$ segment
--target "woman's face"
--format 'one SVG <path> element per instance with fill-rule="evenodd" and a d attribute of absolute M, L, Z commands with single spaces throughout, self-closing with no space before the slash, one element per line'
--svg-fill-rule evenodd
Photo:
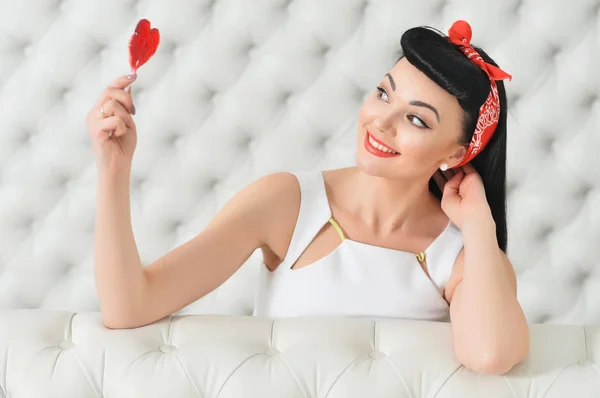
<path fill-rule="evenodd" d="M 402 57 L 383 78 L 378 87 L 364 102 L 359 112 L 356 163 L 366 174 L 392 178 L 421 176 L 429 178 L 443 162 L 451 167 L 459 163 L 465 153 L 465 147 L 459 144 L 463 111 L 456 98 L 444 90 Z M 393 153 L 382 151 L 372 146 L 372 141 L 391 149 Z"/>

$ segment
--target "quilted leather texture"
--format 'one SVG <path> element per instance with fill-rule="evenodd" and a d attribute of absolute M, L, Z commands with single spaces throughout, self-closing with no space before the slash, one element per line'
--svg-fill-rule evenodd
<path fill-rule="evenodd" d="M 600 177 L 597 152 L 600 147 L 600 0 L 545 1 L 535 0 L 418 0 L 251 0 L 104 1 L 98 2 L 27 0 L 3 0 L 0 7 L 0 309 L 34 308 L 79 311 L 98 310 L 93 278 L 93 228 L 96 180 L 94 161 L 84 118 L 103 88 L 117 76 L 128 72 L 126 42 L 139 18 L 146 17 L 161 30 L 162 42 L 155 57 L 141 69 L 133 88 L 139 137 L 132 178 L 132 221 L 139 250 L 145 266 L 198 233 L 233 194 L 260 176 L 276 171 L 339 168 L 353 163 L 357 114 L 361 103 L 394 61 L 401 33 L 411 26 L 427 24 L 445 31 L 455 19 L 467 19 L 473 27 L 473 43 L 484 47 L 514 79 L 507 84 L 509 99 L 509 255 L 517 270 L 520 300 L 531 323 L 600 323 Z M 212 294 L 185 308 L 181 313 L 250 315 L 260 256 L 257 251 L 238 273 Z"/>
<path fill-rule="evenodd" d="M 338 318 L 286 319 L 275 321 L 260 317 L 208 316 L 199 315 L 168 317 L 149 326 L 135 329 L 111 330 L 104 328 L 97 312 L 75 314 L 42 310 L 12 310 L 0 312 L 0 391 L 0 397 L 23 398 L 93 398 L 102 397 L 153 398 L 158 397 L 281 398 L 427 397 L 448 398 L 562 398 L 566 397 L 593 398 L 600 396 L 600 326 L 533 325 L 531 332 L 531 356 L 504 376 L 477 374 L 461 366 L 453 357 L 450 325 L 446 323 L 395 320 L 375 322 L 363 319 Z"/>

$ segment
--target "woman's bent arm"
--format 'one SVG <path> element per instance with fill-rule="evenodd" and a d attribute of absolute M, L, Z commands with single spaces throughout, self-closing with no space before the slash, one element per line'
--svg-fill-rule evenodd
<path fill-rule="evenodd" d="M 269 245 L 273 229 L 279 229 L 278 216 L 284 207 L 289 208 L 286 199 L 297 184 L 294 176 L 289 173 L 276 173 L 261 178 L 246 186 L 224 205 L 209 224 L 197 235 L 144 268 L 141 264 L 133 236 L 129 211 L 129 180 L 116 178 L 110 183 L 102 182 L 99 192 L 98 217 L 103 218 L 97 226 L 96 250 L 102 253 L 96 256 L 96 273 L 103 318 L 106 326 L 113 328 L 128 328 L 146 325 L 171 314 L 211 292 L 233 275 L 256 249 Z"/>

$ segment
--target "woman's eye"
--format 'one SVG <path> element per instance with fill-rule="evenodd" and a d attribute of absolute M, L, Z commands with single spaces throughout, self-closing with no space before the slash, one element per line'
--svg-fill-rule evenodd
<path fill-rule="evenodd" d="M 382 87 L 378 86 L 377 89 L 380 92 L 378 93 L 384 95 L 385 93 L 386 99 L 388 95 L 386 91 Z M 376 95 L 378 96 L 376 97 L 381 99 L 380 95 Z M 387 99 L 384 100 L 387 101 Z"/>
<path fill-rule="evenodd" d="M 429 127 L 420 117 L 413 115 L 408 115 L 407 117 L 411 122 L 413 124 L 418 127 L 423 128 L 429 128 Z M 377 98 L 382 99 L 387 102 L 388 98 L 388 95 L 385 89 L 380 86 L 376 86 L 379 93 L 377 94 Z M 385 98 L 382 98 L 383 95 L 385 95 Z"/>
<path fill-rule="evenodd" d="M 407 117 L 415 126 L 425 128 L 429 128 L 425 122 L 420 118 L 418 116 L 412 115 L 408 115 Z M 416 122 L 416 123 L 414 122 L 415 120 Z"/>

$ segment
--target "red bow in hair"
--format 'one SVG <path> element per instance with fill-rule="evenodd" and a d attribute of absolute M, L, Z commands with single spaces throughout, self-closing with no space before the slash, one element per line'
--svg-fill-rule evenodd
<path fill-rule="evenodd" d="M 471 161 L 487 144 L 491 138 L 495 130 L 498 123 L 500 112 L 500 104 L 496 80 L 512 79 L 512 76 L 495 66 L 484 61 L 480 55 L 470 44 L 472 33 L 471 27 L 466 21 L 458 20 L 453 24 L 449 30 L 447 39 L 458 47 L 468 58 L 482 69 L 490 79 L 491 87 L 490 92 L 486 100 L 479 110 L 479 115 L 476 127 L 471 142 L 463 159 L 459 164 L 453 167 L 459 167 Z"/>

